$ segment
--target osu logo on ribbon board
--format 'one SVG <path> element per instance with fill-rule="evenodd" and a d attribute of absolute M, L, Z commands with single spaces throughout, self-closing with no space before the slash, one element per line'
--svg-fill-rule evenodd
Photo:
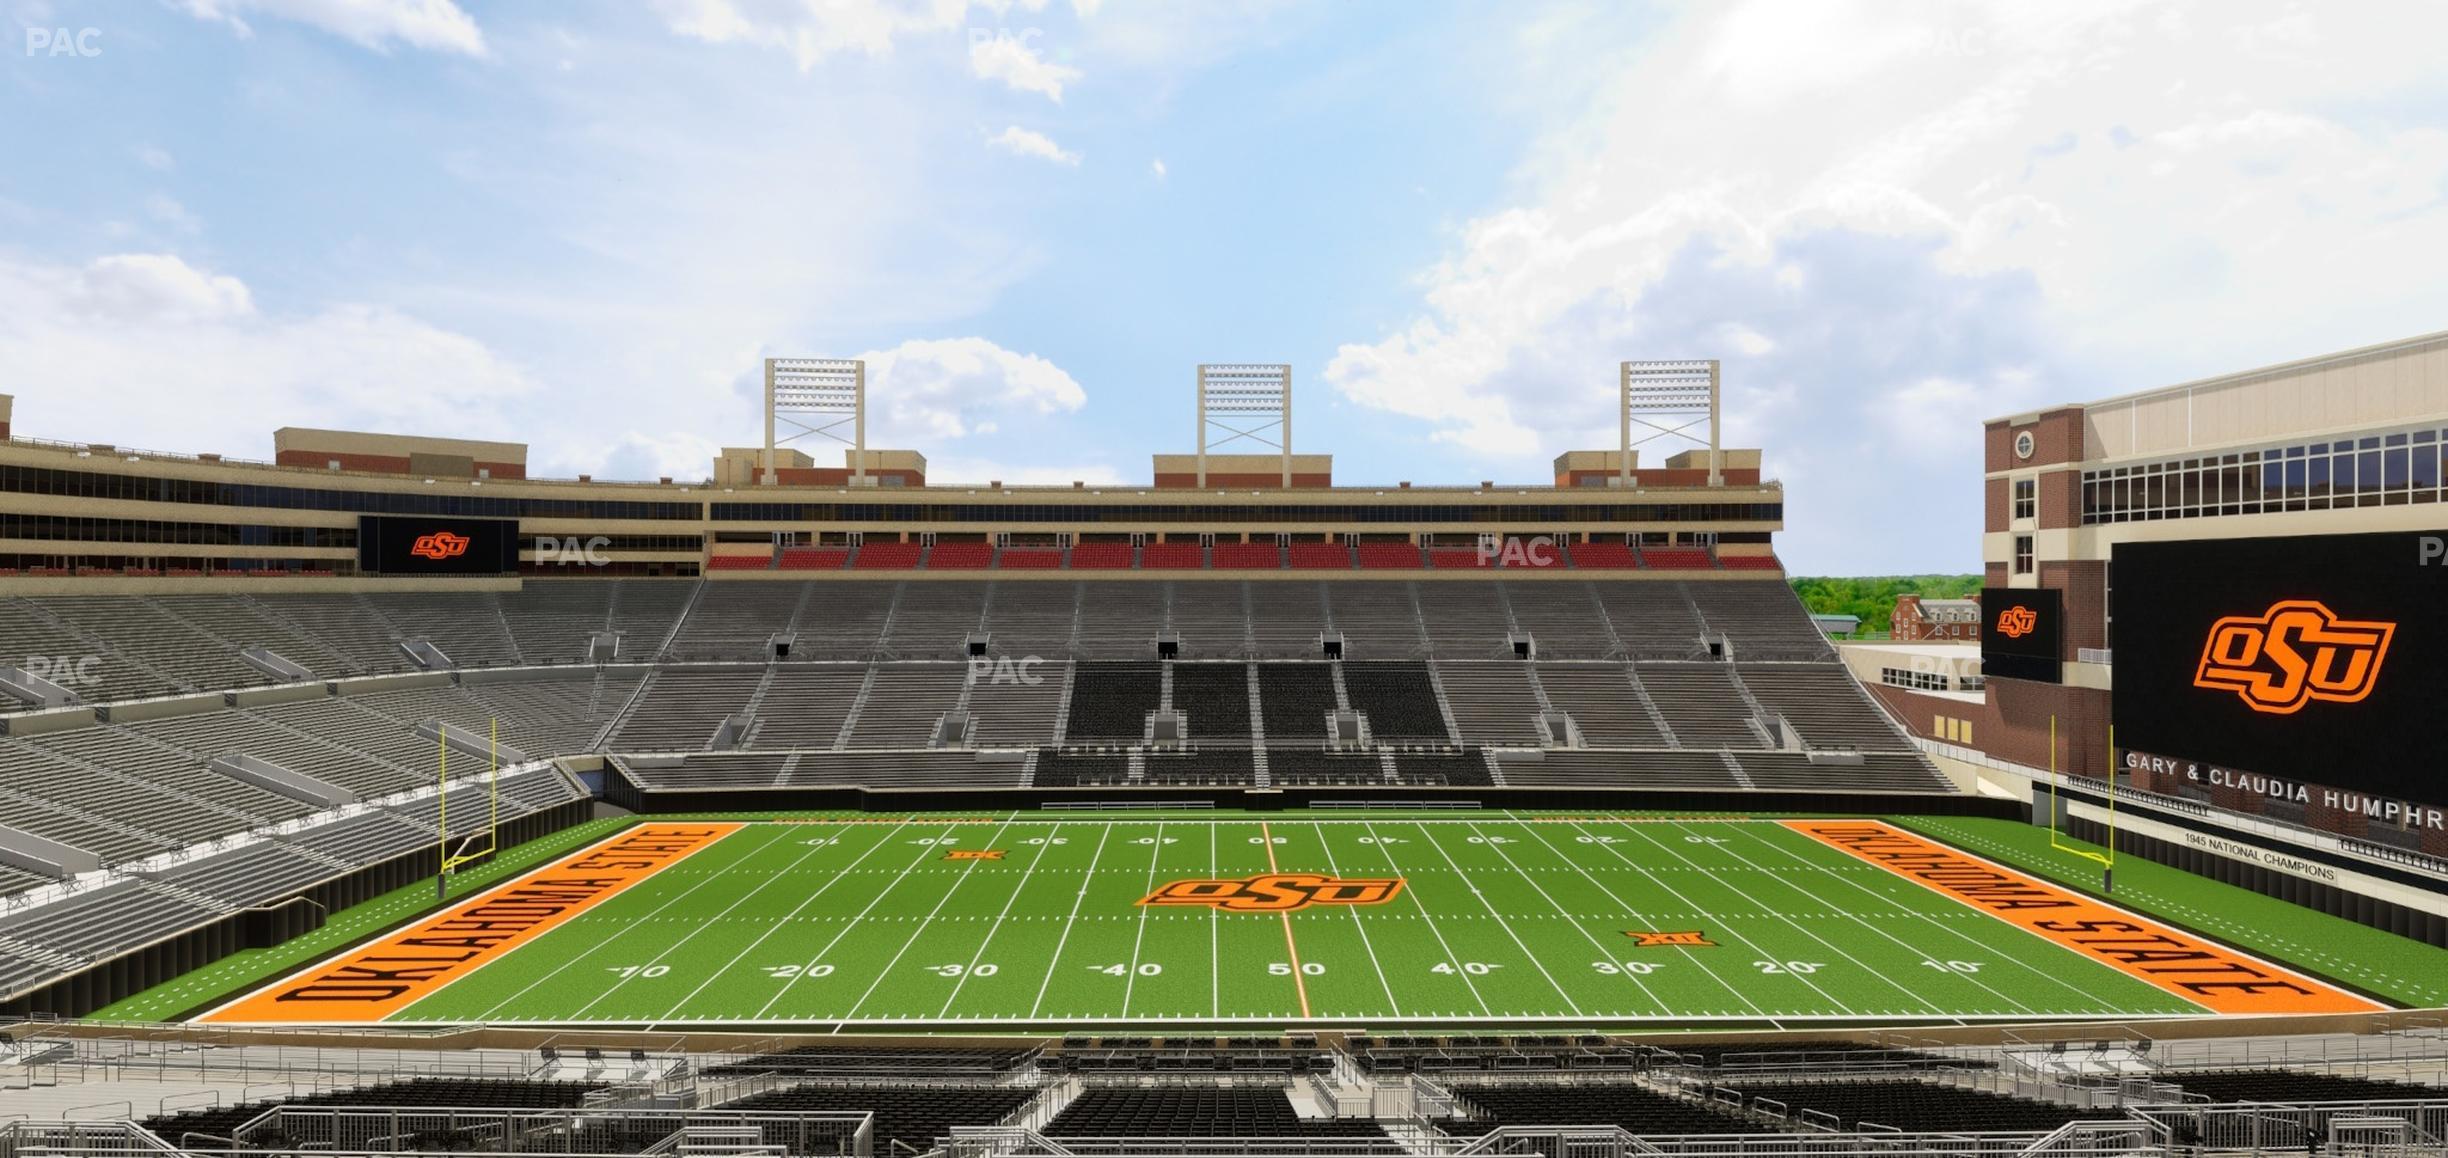
<path fill-rule="evenodd" d="M 472 542 L 468 537 L 447 531 L 426 534 L 419 537 L 410 548 L 409 554 L 439 561 L 463 556 L 468 550 Z"/>
<path fill-rule="evenodd" d="M 2234 691 L 2253 711 L 2279 715 L 2294 714 L 2314 700 L 2348 703 L 2361 701 L 2373 691 L 2397 626 L 2391 622 L 2342 620 L 2319 600 L 2279 601 L 2259 616 L 2225 616 L 2211 626 L 2193 683 L 2202 689 Z"/>
<path fill-rule="evenodd" d="M 1169 883 L 1142 900 L 1140 905 L 1182 905 L 1203 906 L 1229 912 L 1290 912 L 1321 904 L 1367 905 L 1383 903 L 1399 895 L 1404 883 L 1400 878 L 1349 879 L 1310 873 L 1269 873 L 1238 879 L 1183 880 Z"/>
<path fill-rule="evenodd" d="M 1998 633 L 2010 639 L 2021 638 L 2037 628 L 2037 614 L 2031 607 L 2017 605 L 2007 608 L 2000 614 L 1996 627 Z"/>

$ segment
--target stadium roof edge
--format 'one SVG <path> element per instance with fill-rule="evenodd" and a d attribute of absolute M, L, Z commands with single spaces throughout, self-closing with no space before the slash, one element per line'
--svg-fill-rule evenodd
<path fill-rule="evenodd" d="M 2382 355 L 2402 353 L 2448 343 L 2448 329 L 2360 347 L 2114 395 L 2083 402 L 2072 401 L 1985 419 L 1983 425 L 2023 425 L 2050 411 L 2128 403 L 2213 387 L 2226 386 Z"/>

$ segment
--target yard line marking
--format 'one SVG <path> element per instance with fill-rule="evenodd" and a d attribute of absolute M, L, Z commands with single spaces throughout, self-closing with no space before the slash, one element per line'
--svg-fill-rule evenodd
<path fill-rule="evenodd" d="M 1071 929 L 1076 922 L 1090 882 L 1095 875 L 1095 867 L 1112 832 L 1112 824 L 1108 823 L 1104 827 L 1096 849 L 1076 894 L 1073 908 L 1065 924 L 1029 1014 L 1029 1019 L 1035 1019 L 1054 975 L 1060 964 L 1060 959 Z"/>
<path fill-rule="evenodd" d="M 1707 912 L 1649 868 L 1626 856 L 1611 844 L 1593 845 L 1602 848 L 1637 871 L 1695 912 L 1707 914 L 1713 923 L 1725 929 L 1728 935 L 1762 958 L 1773 957 L 1741 932 L 1739 928 Z M 1858 1015 L 1858 1011 L 1823 989 L 1807 975 L 1788 974 L 1847 1015 Z M 1746 1002 L 1763 1015 L 1767 1015 L 1756 1003 L 1746 998 Z M 1579 822 L 1574 822 L 1576 828 L 1589 835 Z"/>
<path fill-rule="evenodd" d="M 787 928 L 792 920 L 839 882 L 847 878 L 869 857 L 907 829 L 911 818 L 904 818 L 901 822 L 864 850 L 847 866 L 837 872 L 804 898 L 780 921 L 758 936 L 664 1013 L 663 1020 L 673 1020 L 679 1011 L 716 979 L 726 973 L 775 934 Z"/>
<path fill-rule="evenodd" d="M 1137 927 L 1129 968 L 1125 975 L 1125 989 L 1120 1014 L 1127 1019 L 1145 936 L 1149 907 L 1142 904 L 1139 908 Z M 1159 858 L 1161 854 L 1164 822 L 1159 819 L 1155 836 L 1152 841 L 1151 855 L 1144 897 L 1155 892 L 1154 882 Z"/>
<path fill-rule="evenodd" d="M 866 906 L 838 931 L 806 964 L 810 967 L 819 963 L 846 937 L 861 924 L 869 913 L 903 880 L 941 846 L 934 842 L 955 832 L 958 825 L 948 825 L 937 836 L 922 847 L 916 857 L 872 896 Z M 754 1020 L 765 1020 L 775 1004 L 781 1001 L 800 980 L 806 977 L 808 970 L 804 968 L 785 981 L 781 989 L 760 1008 Z"/>
<path fill-rule="evenodd" d="M 995 937 L 1003 927 L 1013 905 L 1049 849 L 1056 847 L 1055 836 L 1059 832 L 1063 822 L 1057 820 L 1043 838 L 1036 854 L 1031 860 L 985 938 L 980 941 L 968 964 L 938 1014 L 939 1019 L 948 1017 L 950 1009 Z"/>
<path fill-rule="evenodd" d="M 1432 845 L 1454 870 L 1457 876 L 1488 911 L 1500 927 L 1541 975 L 1564 1001 L 1571 1013 L 1578 1018 L 1587 1015 L 1573 998 L 1548 971 L 1541 960 L 1531 952 L 1503 915 L 1470 880 L 1469 875 L 1425 827 L 1414 824 L 1425 839 Z"/>
<path fill-rule="evenodd" d="M 1923 996 L 1857 958 L 1838 945 L 1834 944 L 1786 914 L 1770 911 L 1770 915 L 1849 962 L 1882 984 L 1904 995 L 1906 999 L 1923 1007 L 1909 1012 L 1926 1013 L 1930 1004 Z M 1703 868 L 1699 863 L 1646 833 L 1641 837 L 1697 870 Z"/>
<path fill-rule="evenodd" d="M 895 954 L 877 974 L 866 991 L 843 1015 L 844 1020 L 854 1018 L 858 1011 L 891 974 L 892 970 L 927 929 L 949 900 L 974 873 L 977 865 L 986 862 L 972 860 L 965 863 L 963 868 L 926 916 L 919 921 L 918 927 Z M 1012 812 L 988 839 L 989 848 L 1009 830 L 1019 814 Z M 841 1025 L 838 1020 L 829 1032 L 838 1033 Z"/>
<path fill-rule="evenodd" d="M 786 866 L 767 875 L 755 885 L 740 893 L 720 911 L 707 918 L 701 919 L 677 941 L 657 952 L 645 965 L 658 964 L 777 881 L 782 880 L 819 852 L 823 846 L 808 845 Z M 628 974 L 621 977 L 572 1015 L 573 1019 L 580 1018 L 634 980 L 638 974 Z M 781 841 L 777 840 L 760 848 L 757 855 Z"/>
<path fill-rule="evenodd" d="M 1652 924 L 1651 920 L 1643 911 L 1626 901 L 1609 886 L 1591 874 L 1577 861 L 1569 857 L 1539 833 L 1535 824 L 1525 823 L 1525 829 L 1544 846 L 1572 865 L 1576 871 L 1615 903 L 1623 907 L 1626 913 L 1642 924 Z M 1685 959 L 1698 965 L 1701 971 L 1726 990 L 1737 1001 L 1749 1007 L 1754 1014 L 1767 1015 L 1743 991 L 1728 981 L 1708 964 L 1706 955 L 1685 953 Z M 1618 859 L 1624 859 L 1617 853 Z"/>
<path fill-rule="evenodd" d="M 1211 1017 L 1220 1017 L 1220 929 L 1221 913 L 1211 907 L 1207 913 L 1211 943 Z M 1206 824 L 1210 841 L 1210 866 L 1209 879 L 1217 878 L 1219 870 L 1217 824 L 1210 820 Z"/>
<path fill-rule="evenodd" d="M 1410 897 L 1428 929 L 1438 942 L 1449 961 L 1457 962 L 1463 959 L 1453 949 L 1419 895 L 1416 887 L 1406 880 L 1405 894 Z M 1372 822 L 1364 822 L 1370 837 L 1395 876 L 1402 877 L 1403 872 Z M 1457 970 L 1457 974 L 1471 994 L 1480 1014 L 1485 1015 L 1493 1012 L 1466 970 Z"/>
<path fill-rule="evenodd" d="M 1295 983 L 1301 1009 L 1301 1017 L 1306 1020 L 1312 1017 L 1311 1006 L 1306 990 L 1302 966 L 1294 938 L 1290 913 L 1284 911 L 1281 916 L 1289 954 L 1292 974 Z M 1271 872 L 1280 873 L 1268 822 L 1261 821 L 1262 842 L 1267 852 Z"/>
<path fill-rule="evenodd" d="M 579 963 L 589 959 L 626 935 L 646 928 L 649 920 L 727 876 L 720 872 L 710 874 L 650 910 L 643 918 L 619 925 L 595 943 L 491 1006 L 476 1021 L 488 1020 L 532 991 Z M 778 832 L 774 837 L 754 847 L 742 857 L 742 861 L 755 858 L 782 841 Z"/>
<path fill-rule="evenodd" d="M 1367 932 L 1366 922 L 1362 920 L 1356 906 L 1344 906 L 1346 912 L 1350 915 L 1387 997 L 1392 1015 L 1396 1017 L 1402 1016 L 1400 1003 L 1393 991 Z M 1340 867 L 1322 828 L 1312 821 L 1312 826 L 1329 863 L 1329 870 L 1340 878 Z"/>
<path fill-rule="evenodd" d="M 1534 874 L 1523 872 L 1501 845 L 1491 843 L 1484 846 L 1497 852 L 1498 856 L 1541 896 L 1564 920 L 1583 936 L 1600 955 L 1618 968 L 1620 976 L 1630 979 L 1649 1002 L 1663 1012 L 1669 1008 L 1656 997 L 1639 975 L 1623 968 L 1624 960 L 1594 937 L 1580 921 L 1571 914 L 1538 883 Z M 1473 833 L 1484 837 L 1484 833 L 1475 821 L 1470 827 Z M 1569 859 L 1558 852 L 1559 859 Z"/>
<path fill-rule="evenodd" d="M 1997 952 L 1994 948 L 1928 913 L 1901 906 L 1924 923 L 1948 935 L 1985 952 Z M 2050 983 L 2083 997 L 2091 997 L 2081 986 L 2035 966 L 2018 957 L 2011 962 L 2014 967 L 2040 976 Z M 1801 864 L 1810 865 L 1815 863 L 1753 831 L 1742 830 L 1742 835 Z M 1984 989 L 2028 1013 L 2046 1012 L 1979 981 L 1977 977 L 1966 977 Z M 1841 872 L 1829 872 L 1824 875 L 1871 896 L 1886 899 L 1868 886 Z M 1896 940 L 1849 908 L 1847 913 L 1853 920 Z"/>

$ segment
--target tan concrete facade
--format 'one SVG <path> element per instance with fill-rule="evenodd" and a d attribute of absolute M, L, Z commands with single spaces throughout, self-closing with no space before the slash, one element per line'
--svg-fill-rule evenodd
<path fill-rule="evenodd" d="M 469 478 L 520 479 L 526 476 L 527 449 L 526 444 L 288 427 L 274 431 L 275 461 L 282 466 L 462 479 Z"/>

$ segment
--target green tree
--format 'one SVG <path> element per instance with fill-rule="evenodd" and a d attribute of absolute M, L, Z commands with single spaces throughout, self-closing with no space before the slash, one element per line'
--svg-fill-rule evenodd
<path fill-rule="evenodd" d="M 1914 593 L 1925 599 L 1967 598 L 1976 594 L 1983 584 L 1981 575 L 1918 575 L 1906 576 L 1836 577 L 1792 577 L 1789 582 L 1803 603 L 1813 614 L 1839 614 L 1859 616 L 1862 625 L 1856 636 L 1883 635 L 1889 630 L 1897 597 Z"/>

